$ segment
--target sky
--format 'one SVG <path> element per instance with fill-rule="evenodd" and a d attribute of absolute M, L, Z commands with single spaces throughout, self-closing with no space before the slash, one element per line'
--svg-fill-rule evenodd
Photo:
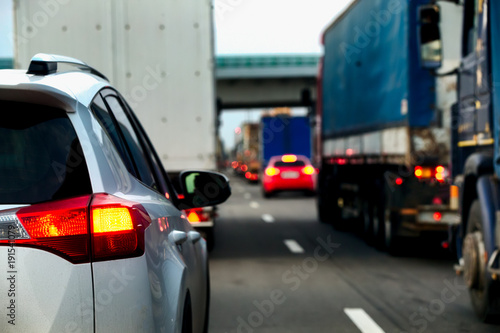
<path fill-rule="evenodd" d="M 313 53 L 318 54 L 322 51 L 320 43 L 322 30 L 353 0 L 214 0 L 216 35 L 216 54 L 295 53 Z"/>
<path fill-rule="evenodd" d="M 322 54 L 321 34 L 325 27 L 354 0 L 212 0 L 214 5 L 215 41 L 216 55 L 261 54 Z M 12 0 L 0 0 L 0 57 L 13 57 L 13 27 Z M 228 148 L 234 145 L 234 128 L 238 126 L 243 122 L 252 119 L 258 119 L 261 110 L 251 111 L 242 110 L 241 112 L 223 113 L 222 118 L 221 136 L 225 142 Z M 28 0 L 32 1 L 50 1 L 48 0 Z"/>

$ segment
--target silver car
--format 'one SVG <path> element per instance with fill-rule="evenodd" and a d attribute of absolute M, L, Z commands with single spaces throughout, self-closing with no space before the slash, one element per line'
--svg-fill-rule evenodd
<path fill-rule="evenodd" d="M 0 70 L 0 276 L 0 332 L 206 332 L 208 328 L 209 280 L 206 241 L 192 228 L 181 210 L 214 205 L 224 202 L 230 195 L 229 181 L 221 174 L 203 171 L 185 171 L 178 178 L 179 187 L 174 188 L 144 130 L 123 98 L 100 73 L 78 60 L 66 57 L 40 54 L 33 58 L 28 70 Z"/>

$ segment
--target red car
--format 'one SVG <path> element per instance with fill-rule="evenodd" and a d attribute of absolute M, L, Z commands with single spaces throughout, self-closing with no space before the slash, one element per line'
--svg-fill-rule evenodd
<path fill-rule="evenodd" d="M 265 169 L 262 181 L 263 187 L 263 195 L 267 198 L 271 196 L 276 192 L 281 191 L 304 191 L 310 194 L 314 194 L 316 186 L 317 174 L 316 169 L 312 166 L 310 161 L 307 157 L 299 155 L 282 155 L 282 156 L 273 156 Z"/>

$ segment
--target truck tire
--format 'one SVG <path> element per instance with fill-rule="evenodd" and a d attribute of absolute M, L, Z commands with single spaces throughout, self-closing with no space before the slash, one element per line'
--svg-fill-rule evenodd
<path fill-rule="evenodd" d="M 208 228 L 205 232 L 205 237 L 207 245 L 207 249 L 210 253 L 214 248 L 215 244 L 215 234 L 213 226 L 212 228 Z"/>
<path fill-rule="evenodd" d="M 273 196 L 273 192 L 268 192 L 263 189 L 262 192 L 263 197 L 267 199 L 272 197 Z"/>
<path fill-rule="evenodd" d="M 320 222 L 325 223 L 332 223 L 334 218 L 334 216 L 331 199 L 327 192 L 328 192 L 328 189 L 319 189 L 316 202 L 317 206 L 318 218 Z"/>
<path fill-rule="evenodd" d="M 383 204 L 379 203 L 373 205 L 372 231 L 372 242 L 375 247 L 381 250 L 385 250 L 385 208 Z"/>
<path fill-rule="evenodd" d="M 362 204 L 362 210 L 361 214 L 362 224 L 362 236 L 365 241 L 368 245 L 373 245 L 373 208 L 372 204 L 368 200 L 364 200 Z"/>
<path fill-rule="evenodd" d="M 386 209 L 385 216 L 384 236 L 385 240 L 385 248 L 389 254 L 395 256 L 401 254 L 401 245 L 400 238 L 397 233 L 399 227 L 400 221 L 400 216 L 396 213 Z"/>
<path fill-rule="evenodd" d="M 474 310 L 478 318 L 486 322 L 499 319 L 500 312 L 498 306 L 500 295 L 500 288 L 498 282 L 494 281 L 491 276 L 487 271 L 487 262 L 485 259 L 485 255 L 484 237 L 482 225 L 482 215 L 479 201 L 476 199 L 472 204 L 469 213 L 467 224 L 467 233 L 463 242 L 464 278 L 465 282 L 468 287 L 471 301 Z"/>

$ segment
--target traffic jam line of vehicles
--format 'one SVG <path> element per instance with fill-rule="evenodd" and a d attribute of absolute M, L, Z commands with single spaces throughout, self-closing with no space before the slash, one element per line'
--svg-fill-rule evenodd
<path fill-rule="evenodd" d="M 261 183 L 263 196 L 267 199 L 277 192 L 286 191 L 302 191 L 309 195 L 314 194 L 316 190 L 317 171 L 310 162 L 312 148 L 311 137 L 311 129 L 309 118 L 305 116 L 292 116 L 290 108 L 276 108 L 261 117 L 260 123 L 244 123 L 241 130 L 242 137 L 236 146 L 236 159 L 231 165 L 237 175 L 242 175 L 251 183 Z"/>
<path fill-rule="evenodd" d="M 459 261 L 455 270 L 462 275 L 468 287 L 472 305 L 478 317 L 486 322 L 500 316 L 500 217 L 499 152 L 500 96 L 497 88 L 500 77 L 500 2 L 490 0 L 438 1 L 400 1 L 376 2 L 357 0 L 324 31 L 324 51 L 318 80 L 314 164 L 320 166 L 317 205 L 319 219 L 341 229 L 355 221 L 361 222 L 363 235 L 368 242 L 393 254 L 401 254 L 411 237 L 418 240 L 418 246 L 427 247 L 434 242 L 424 242 L 425 235 L 446 248 L 456 249 Z"/>

